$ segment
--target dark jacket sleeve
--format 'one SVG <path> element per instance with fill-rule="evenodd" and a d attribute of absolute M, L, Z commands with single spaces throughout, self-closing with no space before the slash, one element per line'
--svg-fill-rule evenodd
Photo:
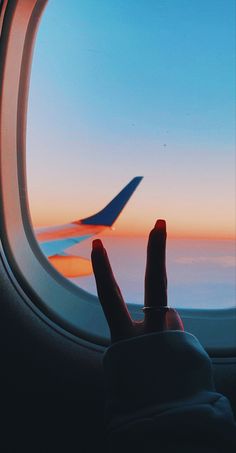
<path fill-rule="evenodd" d="M 235 425 L 231 408 L 227 399 L 215 391 L 212 376 L 211 361 L 197 339 L 191 334 L 180 331 L 165 331 L 118 342 L 111 346 L 105 354 L 104 359 L 107 393 L 107 408 L 106 413 L 108 450 L 114 453 L 119 451 L 151 453 L 169 452 L 194 453 L 226 452 L 232 453 L 236 451 L 236 434 Z"/>

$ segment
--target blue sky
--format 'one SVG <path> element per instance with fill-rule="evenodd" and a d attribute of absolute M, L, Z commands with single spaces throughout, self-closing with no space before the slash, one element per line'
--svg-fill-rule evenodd
<path fill-rule="evenodd" d="M 39 30 L 33 63 L 29 105 L 27 147 L 28 184 L 32 217 L 36 225 L 51 224 L 70 220 L 90 214 L 105 203 L 135 175 L 144 175 L 142 186 L 117 225 L 122 231 L 133 229 L 140 233 L 145 232 L 156 216 L 166 217 L 173 232 L 183 233 L 190 230 L 194 234 L 213 231 L 217 236 L 232 235 L 235 226 L 234 195 L 235 175 L 234 171 L 235 135 L 235 1 L 231 0 L 148 0 L 98 0 L 69 1 L 49 0 Z"/>

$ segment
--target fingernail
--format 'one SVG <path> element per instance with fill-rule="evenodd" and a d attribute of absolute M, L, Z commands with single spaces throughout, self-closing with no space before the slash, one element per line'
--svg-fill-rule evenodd
<path fill-rule="evenodd" d="M 93 240 L 92 243 L 92 249 L 95 250 L 101 250 L 103 249 L 103 245 L 101 240 L 99 239 L 95 239 L 97 240 Z"/>
<path fill-rule="evenodd" d="M 158 219 L 155 225 L 155 229 L 164 230 L 165 232 L 166 228 L 166 224 L 165 220 L 161 219 Z"/>

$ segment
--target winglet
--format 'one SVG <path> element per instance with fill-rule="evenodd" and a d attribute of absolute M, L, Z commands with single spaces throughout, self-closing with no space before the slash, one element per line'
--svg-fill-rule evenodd
<path fill-rule="evenodd" d="M 135 177 L 126 185 L 110 203 L 97 213 L 89 217 L 80 220 L 79 223 L 86 225 L 95 225 L 112 226 L 115 221 L 121 212 L 135 190 L 143 178 L 144 177 Z"/>

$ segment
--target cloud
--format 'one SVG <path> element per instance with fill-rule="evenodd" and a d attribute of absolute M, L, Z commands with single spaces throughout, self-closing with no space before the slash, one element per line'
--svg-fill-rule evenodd
<path fill-rule="evenodd" d="M 210 264 L 217 265 L 223 267 L 236 267 L 236 257 L 233 255 L 228 255 L 224 256 L 218 256 L 210 257 L 206 256 L 192 257 L 182 257 L 175 259 L 175 262 L 179 264 L 201 264 L 199 263 L 206 264 Z"/>

